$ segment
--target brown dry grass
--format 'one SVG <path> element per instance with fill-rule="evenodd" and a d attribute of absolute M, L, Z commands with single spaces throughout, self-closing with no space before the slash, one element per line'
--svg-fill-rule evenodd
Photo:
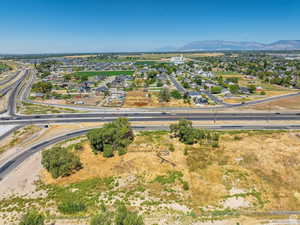
<path fill-rule="evenodd" d="M 84 150 L 79 153 L 80 158 L 83 164 L 84 168 L 71 176 L 57 179 L 53 179 L 47 172 L 43 172 L 44 181 L 47 183 L 51 183 L 64 184 L 76 182 L 90 178 L 97 177 L 118 176 L 141 175 L 146 173 L 149 180 L 153 179 L 156 175 L 165 173 L 170 170 L 174 169 L 172 165 L 167 163 L 161 163 L 159 158 L 157 156 L 157 152 L 161 150 L 166 150 L 169 145 L 173 143 L 176 149 L 179 149 L 166 158 L 171 158 L 170 160 L 178 165 L 182 169 L 186 168 L 185 160 L 182 149 L 183 145 L 178 143 L 174 140 L 170 140 L 167 134 L 154 141 L 151 137 L 152 142 L 149 142 L 149 136 L 136 136 L 135 140 L 128 148 L 128 153 L 121 157 L 116 154 L 113 158 L 105 158 L 100 154 L 96 155 L 92 152 L 88 142 L 84 143 Z"/>
<path fill-rule="evenodd" d="M 299 170 L 300 156 L 298 152 L 300 148 L 300 132 L 279 132 L 249 131 L 236 134 L 231 134 L 226 133 L 222 135 L 219 148 L 202 145 L 186 146 L 175 139 L 170 139 L 168 134 L 163 133 L 155 135 L 138 135 L 133 143 L 129 146 L 127 154 L 121 157 L 105 158 L 92 152 L 88 143 L 84 143 L 84 150 L 79 153 L 84 168 L 71 176 L 54 180 L 47 172 L 43 171 L 43 182 L 63 185 L 95 177 L 119 176 L 126 177 L 133 175 L 144 176 L 147 183 L 159 175 L 165 174 L 169 171 L 180 171 L 184 174 L 183 179 L 189 183 L 190 188 L 188 192 L 181 193 L 189 200 L 186 204 L 193 208 L 210 205 L 218 205 L 231 188 L 235 187 L 250 192 L 254 190 L 260 193 L 263 203 L 259 206 L 264 205 L 264 210 L 300 210 L 300 188 L 299 183 L 300 175 Z M 166 150 L 170 144 L 174 145 L 175 151 L 164 157 L 177 165 L 175 167 L 166 162 L 162 163 L 155 153 L 161 150 Z M 150 183 L 148 187 L 153 195 L 153 192 L 160 196 L 161 186 Z M 258 204 L 259 200 L 250 195 L 247 200 Z M 187 147 L 187 157 L 183 151 Z"/>
<path fill-rule="evenodd" d="M 299 110 L 300 108 L 300 96 L 292 96 L 294 97 L 289 97 L 282 99 L 274 100 L 267 102 L 254 105 L 250 106 L 242 107 L 245 109 L 265 110 Z"/>

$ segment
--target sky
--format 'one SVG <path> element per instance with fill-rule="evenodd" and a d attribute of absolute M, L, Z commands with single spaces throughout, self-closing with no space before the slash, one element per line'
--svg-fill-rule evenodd
<path fill-rule="evenodd" d="M 254 41 L 269 43 L 279 40 L 300 40 L 300 0 L 171 0 L 25 0 L 2 0 L 0 7 L 0 54 L 17 53 L 15 54 L 32 53 L 112 52 L 129 51 L 151 51 L 166 46 L 173 46 L 178 47 L 193 41 L 209 40 Z"/>

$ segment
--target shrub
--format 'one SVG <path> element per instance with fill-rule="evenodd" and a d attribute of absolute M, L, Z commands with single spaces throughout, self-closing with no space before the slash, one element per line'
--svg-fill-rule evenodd
<path fill-rule="evenodd" d="M 76 202 L 68 200 L 68 201 L 63 202 L 58 205 L 58 209 L 61 213 L 66 214 L 74 214 L 79 212 L 87 210 L 86 209 L 86 205 L 84 203 L 80 202 Z"/>
<path fill-rule="evenodd" d="M 174 152 L 175 150 L 175 148 L 173 144 L 170 144 L 169 146 L 169 150 L 170 152 Z"/>
<path fill-rule="evenodd" d="M 213 142 L 212 145 L 213 149 L 214 148 L 220 147 L 219 146 L 218 142 Z"/>
<path fill-rule="evenodd" d="M 189 185 L 185 180 L 183 183 L 183 189 L 185 190 L 189 190 Z"/>
<path fill-rule="evenodd" d="M 104 213 L 98 214 L 92 217 L 91 220 L 90 225 L 111 225 L 112 223 L 113 217 L 111 213 L 107 212 L 108 213 Z"/>
<path fill-rule="evenodd" d="M 132 212 L 128 211 L 128 210 L 124 204 L 120 204 L 116 212 L 115 223 L 115 225 L 144 225 L 143 217 L 138 215 L 136 212 Z"/>
<path fill-rule="evenodd" d="M 79 151 L 83 149 L 83 147 L 81 143 L 76 143 L 74 147 L 75 150 Z"/>
<path fill-rule="evenodd" d="M 266 92 L 265 91 L 261 91 L 260 94 L 261 95 L 266 95 Z"/>
<path fill-rule="evenodd" d="M 87 136 L 89 140 L 92 147 L 94 153 L 103 152 L 103 157 L 112 157 L 115 150 L 119 151 L 119 155 L 125 154 L 127 147 L 134 139 L 134 135 L 131 126 L 126 118 L 118 118 L 117 120 L 110 123 L 105 124 L 102 128 L 94 129 L 89 132 Z"/>
<path fill-rule="evenodd" d="M 79 157 L 65 148 L 57 147 L 55 147 L 50 149 L 43 152 L 42 153 L 42 163 L 43 167 L 47 169 L 48 172 L 50 172 L 53 178 L 57 178 L 61 176 L 67 176 L 71 174 L 75 171 L 80 170 L 82 167 Z"/>
<path fill-rule="evenodd" d="M 27 213 L 22 217 L 22 218 L 19 224 L 20 225 L 44 225 L 44 223 L 45 217 L 41 214 L 36 211 L 31 211 Z"/>

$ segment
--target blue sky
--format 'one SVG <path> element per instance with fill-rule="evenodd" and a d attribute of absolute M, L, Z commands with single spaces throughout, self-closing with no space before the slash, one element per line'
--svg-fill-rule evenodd
<path fill-rule="evenodd" d="M 143 51 L 157 49 L 164 46 L 180 46 L 192 41 L 209 40 L 257 41 L 266 43 L 284 39 L 300 39 L 300 0 L 180 0 L 59 0 L 11 0 L 1 1 L 0 12 L 0 53 L 47 53 L 70 52 L 87 52 L 94 51 L 98 52 L 117 51 Z"/>

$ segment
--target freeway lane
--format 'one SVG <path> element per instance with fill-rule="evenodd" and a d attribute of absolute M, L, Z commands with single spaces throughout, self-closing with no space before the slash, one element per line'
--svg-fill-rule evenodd
<path fill-rule="evenodd" d="M 10 115 L 14 116 L 16 112 L 16 105 L 17 95 L 19 94 L 20 88 L 22 84 L 22 83 L 28 75 L 29 74 L 29 70 L 25 70 L 24 74 L 15 84 L 15 86 L 10 96 L 9 95 L 8 106 L 8 111 L 9 115 Z"/>
<path fill-rule="evenodd" d="M 42 150 L 46 147 L 65 140 L 71 138 L 80 136 L 88 132 L 91 129 L 83 129 L 85 130 L 76 131 L 60 136 L 54 138 L 37 144 L 24 151 L 20 154 L 13 157 L 8 160 L 0 165 L 0 181 L 24 161 L 31 156 L 37 152 Z M 271 125 L 265 126 L 267 125 L 231 125 L 217 126 L 219 125 L 213 126 L 202 126 L 194 126 L 199 127 L 206 129 L 225 130 L 235 130 L 248 129 L 252 130 L 265 129 L 269 129 L 273 130 L 280 129 L 300 129 L 300 125 L 293 125 L 289 126 L 283 125 L 277 125 L 275 126 Z M 164 130 L 168 129 L 168 126 L 133 126 L 133 130 Z"/>
<path fill-rule="evenodd" d="M 65 123 L 88 122 L 108 122 L 113 120 L 119 117 L 127 117 L 130 121 L 134 122 L 161 121 L 176 121 L 182 119 L 186 119 L 194 121 L 267 121 L 271 120 L 278 121 L 293 121 L 300 120 L 300 113 L 285 113 L 281 114 L 275 113 L 193 113 L 132 113 L 134 114 L 129 113 L 125 114 L 121 113 L 117 113 L 115 114 L 76 114 L 48 115 L 30 116 L 26 116 L 4 117 L 0 118 L 0 125 L 21 125 L 34 124 L 57 123 Z"/>
<path fill-rule="evenodd" d="M 23 120 L 46 119 L 53 119 L 57 118 L 70 119 L 75 118 L 73 119 L 86 118 L 94 118 L 115 117 L 167 117 L 165 116 L 172 117 L 210 117 L 210 118 L 214 117 L 218 118 L 219 117 L 273 117 L 299 117 L 300 120 L 300 113 L 219 113 L 215 112 L 211 113 L 189 113 L 155 112 L 138 112 L 116 113 L 111 112 L 107 113 L 86 113 L 58 114 L 34 115 L 24 116 L 2 117 L 1 116 L 0 121 L 17 120 Z"/>
<path fill-rule="evenodd" d="M 14 79 L 16 78 L 14 77 L 17 77 L 20 73 L 22 71 L 17 71 L 15 75 L 14 76 L 10 76 L 9 79 L 1 80 L 0 82 L 0 86 L 5 85 L 7 83 L 8 83 Z"/>

